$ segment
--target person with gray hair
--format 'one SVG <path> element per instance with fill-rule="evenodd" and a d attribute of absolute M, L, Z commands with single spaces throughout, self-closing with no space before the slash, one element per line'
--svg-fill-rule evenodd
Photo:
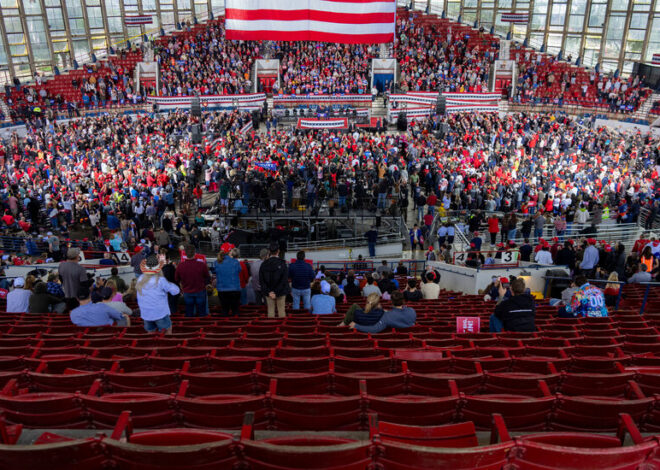
<path fill-rule="evenodd" d="M 88 278 L 86 270 L 79 263 L 80 252 L 79 248 L 69 248 L 67 251 L 67 261 L 61 262 L 57 270 L 62 280 L 62 286 L 66 299 L 75 299 L 78 297 L 78 293 L 82 286 L 88 287 Z"/>

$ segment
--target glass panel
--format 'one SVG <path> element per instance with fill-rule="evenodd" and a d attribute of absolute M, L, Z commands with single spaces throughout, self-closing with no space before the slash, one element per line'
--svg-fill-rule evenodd
<path fill-rule="evenodd" d="M 190 5 L 190 0 L 177 0 L 177 8 L 180 10 L 188 10 L 191 8 Z"/>
<path fill-rule="evenodd" d="M 23 1 L 23 5 L 24 11 L 26 15 L 37 15 L 42 13 L 40 1 Z"/>
<path fill-rule="evenodd" d="M 580 46 L 581 38 L 577 36 L 567 36 L 564 43 L 564 49 L 567 54 L 573 54 L 574 56 L 578 54 Z"/>
<path fill-rule="evenodd" d="M 89 6 L 96 6 L 100 5 L 100 0 L 85 0 L 86 5 Z"/>
<path fill-rule="evenodd" d="M 89 26 L 91 28 L 104 28 L 101 7 L 87 7 L 87 11 Z"/>
<path fill-rule="evenodd" d="M 18 4 L 17 0 L 0 0 L 0 7 L 5 8 L 18 8 Z"/>
<path fill-rule="evenodd" d="M 80 66 L 86 61 L 90 60 L 89 49 L 89 45 L 87 40 L 78 40 L 73 42 L 74 54 L 75 58 L 79 63 Z"/>
<path fill-rule="evenodd" d="M 481 7 L 482 11 L 484 9 L 494 9 L 494 3 L 492 3 L 482 2 Z"/>
<path fill-rule="evenodd" d="M 67 11 L 69 18 L 83 18 L 83 11 L 79 0 L 66 0 Z"/>
<path fill-rule="evenodd" d="M 106 45 L 106 40 L 104 37 L 96 38 L 92 38 L 92 46 L 94 51 L 103 50 L 105 50 L 107 46 Z"/>
<path fill-rule="evenodd" d="M 18 33 L 23 31 L 22 24 L 19 17 L 5 17 L 4 20 L 6 33 Z"/>
<path fill-rule="evenodd" d="M 541 30 L 541 29 L 545 29 L 546 19 L 546 15 L 538 14 L 534 14 L 532 18 L 532 22 L 531 25 L 532 29 Z"/>
<path fill-rule="evenodd" d="M 603 64 L 603 70 L 606 72 L 613 72 L 618 68 L 618 64 L 617 62 L 609 61 L 603 61 L 602 66 Z"/>
<path fill-rule="evenodd" d="M 645 29 L 647 25 L 648 21 L 648 14 L 644 14 L 634 13 L 636 14 L 632 14 L 631 19 L 630 28 L 639 29 Z"/>
<path fill-rule="evenodd" d="M 27 54 L 27 50 L 26 46 L 24 44 L 20 45 L 10 45 L 10 52 L 12 56 L 22 56 Z"/>
<path fill-rule="evenodd" d="M 521 24 L 517 24 L 519 25 L 514 24 L 513 27 L 513 35 L 514 39 L 521 41 L 523 41 L 526 35 L 527 31 L 527 25 Z"/>
<path fill-rule="evenodd" d="M 623 38 L 623 34 L 625 23 L 626 18 L 623 16 L 611 16 L 609 20 L 606 38 L 612 40 L 619 40 Z"/>
<path fill-rule="evenodd" d="M 651 31 L 650 29 L 649 41 L 656 42 L 660 42 L 660 18 L 654 18 L 652 24 Z M 660 0 L 658 0 L 658 3 L 660 3 Z"/>
<path fill-rule="evenodd" d="M 161 13 L 161 15 L 162 21 L 164 25 L 173 25 L 174 23 L 174 17 L 173 13 Z"/>
<path fill-rule="evenodd" d="M 120 17 L 110 17 L 106 20 L 108 21 L 108 26 L 109 32 L 114 33 L 119 33 L 123 32 L 122 23 L 122 18 Z"/>
<path fill-rule="evenodd" d="M 477 0 L 464 0 L 463 4 L 464 8 L 476 8 L 477 6 Z"/>
<path fill-rule="evenodd" d="M 84 21 L 81 17 L 77 19 L 69 19 L 69 21 L 70 31 L 72 35 L 77 36 L 86 34 L 85 28 Z"/>
<path fill-rule="evenodd" d="M 571 5 L 571 13 L 574 14 L 578 14 L 582 15 L 586 13 L 586 10 L 587 0 L 573 0 L 572 4 Z"/>
<path fill-rule="evenodd" d="M 611 10 L 616 11 L 624 11 L 628 10 L 629 0 L 616 0 L 611 3 Z"/>
<path fill-rule="evenodd" d="M 465 11 L 463 15 L 463 17 L 464 21 L 469 23 L 472 24 L 476 19 L 476 11 L 472 10 L 473 11 Z"/>
<path fill-rule="evenodd" d="M 460 3 L 456 2 L 457 3 L 450 2 L 452 3 L 448 3 L 447 8 L 447 15 L 451 18 L 456 18 L 459 16 L 460 12 L 460 7 L 461 7 Z M 214 5 L 214 11 L 216 7 Z"/>
<path fill-rule="evenodd" d="M 44 26 L 42 18 L 27 18 L 27 24 L 28 32 L 32 50 L 32 53 L 35 60 L 50 60 L 50 51 L 48 47 L 48 38 L 46 34 L 44 34 Z"/>
<path fill-rule="evenodd" d="M 47 7 L 51 6 L 55 6 L 60 7 L 61 5 L 61 4 L 60 0 L 45 0 L 45 4 Z"/>
<path fill-rule="evenodd" d="M 68 51 L 68 41 L 55 41 L 51 44 L 53 44 L 53 49 L 55 53 L 64 52 Z"/>
<path fill-rule="evenodd" d="M 498 3 L 498 7 L 501 8 L 505 8 L 509 9 L 512 8 L 513 3 L 512 0 L 499 0 Z"/>
<path fill-rule="evenodd" d="M 629 30 L 628 36 L 628 40 L 637 41 L 642 41 L 644 40 L 645 32 L 644 30 Z"/>
<path fill-rule="evenodd" d="M 552 9 L 552 13 L 550 21 L 550 25 L 564 25 L 565 21 L 565 16 L 567 8 L 565 4 L 555 4 Z"/>
<path fill-rule="evenodd" d="M 548 10 L 548 0 L 539 0 L 534 3 L 534 10 L 533 8 L 534 13 L 540 13 L 547 14 Z"/>
<path fill-rule="evenodd" d="M 621 49 L 621 40 L 606 40 L 605 45 L 605 57 L 619 57 Z"/>
<path fill-rule="evenodd" d="M 121 12 L 120 5 L 116 2 L 106 2 L 105 4 L 106 12 L 107 16 L 121 16 Z"/>
<path fill-rule="evenodd" d="M 49 8 L 45 11 L 47 12 L 48 25 L 50 30 L 64 30 L 64 22 L 62 12 L 60 8 Z"/>
<path fill-rule="evenodd" d="M 624 62 L 623 67 L 623 74 L 631 74 L 633 71 L 634 62 Z"/>
<path fill-rule="evenodd" d="M 600 49 L 600 46 L 601 38 L 597 36 L 587 36 L 586 38 L 585 45 L 585 49 Z"/>
<path fill-rule="evenodd" d="M 548 40 L 547 45 L 548 47 L 547 52 L 554 54 L 558 54 L 561 48 L 562 42 L 562 36 L 559 34 L 548 34 Z"/>
<path fill-rule="evenodd" d="M 606 5 L 592 4 L 589 20 L 589 27 L 601 27 L 604 23 L 606 11 Z"/>
<path fill-rule="evenodd" d="M 584 16 L 580 15 L 571 15 L 569 19 L 569 26 L 568 30 L 571 32 L 582 32 L 584 27 Z"/>
<path fill-rule="evenodd" d="M 25 42 L 25 38 L 24 34 L 20 33 L 17 33 L 13 34 L 8 34 L 7 37 L 7 43 L 10 44 L 24 44 Z"/>
<path fill-rule="evenodd" d="M 642 5 L 638 4 L 634 5 L 633 6 L 633 11 L 643 11 L 648 12 L 650 8 L 650 5 L 646 4 Z"/>

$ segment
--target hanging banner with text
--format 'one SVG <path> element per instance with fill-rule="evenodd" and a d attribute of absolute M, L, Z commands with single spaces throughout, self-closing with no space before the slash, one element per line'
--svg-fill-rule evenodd
<path fill-rule="evenodd" d="M 262 108 L 263 104 L 266 100 L 266 95 L 263 93 L 255 94 L 225 95 L 205 95 L 199 97 L 203 109 L 222 108 L 230 108 L 237 107 L 243 110 L 258 110 Z M 161 109 L 189 109 L 191 105 L 192 96 L 177 96 L 171 97 L 163 96 L 147 97 L 147 102 L 151 104 L 156 104 Z"/>
<path fill-rule="evenodd" d="M 348 121 L 345 117 L 341 119 L 329 119 L 325 120 L 315 119 L 299 119 L 298 121 L 297 128 L 302 129 L 348 129 Z"/>

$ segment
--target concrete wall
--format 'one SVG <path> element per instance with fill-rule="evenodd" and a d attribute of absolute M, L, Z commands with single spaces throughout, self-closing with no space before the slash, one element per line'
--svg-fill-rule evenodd
<path fill-rule="evenodd" d="M 369 257 L 368 247 L 341 248 L 315 249 L 310 248 L 305 250 L 306 258 L 316 261 L 333 261 L 356 260 L 360 254 L 366 259 Z M 383 258 L 401 259 L 403 252 L 401 243 L 389 243 L 385 244 L 380 244 L 376 246 L 376 257 Z M 285 256 L 286 261 L 296 257 L 296 252 L 287 252 Z"/>
<path fill-rule="evenodd" d="M 553 269 L 561 269 L 561 267 L 553 266 L 525 266 L 510 268 L 476 269 L 467 267 L 448 264 L 437 261 L 428 263 L 441 273 L 441 280 L 440 285 L 443 289 L 458 291 L 467 294 L 478 294 L 478 290 L 486 287 L 491 281 L 492 277 L 508 277 L 512 275 L 523 278 L 528 288 L 533 292 L 543 292 L 545 283 L 545 276 L 548 270 Z"/>

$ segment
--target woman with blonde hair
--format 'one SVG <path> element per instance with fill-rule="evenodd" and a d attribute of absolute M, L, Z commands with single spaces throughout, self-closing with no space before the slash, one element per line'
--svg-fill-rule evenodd
<path fill-rule="evenodd" d="M 216 277 L 216 286 L 221 306 L 221 310 L 222 316 L 229 316 L 230 312 L 236 316 L 239 314 L 241 293 L 240 276 L 242 269 L 240 262 L 236 259 L 240 253 L 237 248 L 231 248 L 227 253 L 220 251 L 214 266 L 214 270 Z"/>
<path fill-rule="evenodd" d="M 340 325 L 341 326 L 350 324 L 353 322 L 358 323 L 361 325 L 372 325 L 378 322 L 384 313 L 384 311 L 380 303 L 381 301 L 381 296 L 377 293 L 371 293 L 366 298 L 364 309 L 357 304 L 353 304 L 349 309 Z"/>
<path fill-rule="evenodd" d="M 604 291 L 605 301 L 606 306 L 610 307 L 616 306 L 616 301 L 619 295 L 620 288 L 620 284 L 618 284 L 619 279 L 617 271 L 613 271 L 608 278 L 608 282 L 605 287 Z"/>
<path fill-rule="evenodd" d="M 144 323 L 144 327 L 147 332 L 164 332 L 171 335 L 172 329 L 168 299 L 168 294 L 175 295 L 179 294 L 180 290 L 176 284 L 168 282 L 162 274 L 162 268 L 167 261 L 163 258 L 153 254 L 141 262 L 140 267 L 142 274 L 138 279 L 136 284 L 137 298 L 138 304 L 140 308 L 140 314 Z"/>

